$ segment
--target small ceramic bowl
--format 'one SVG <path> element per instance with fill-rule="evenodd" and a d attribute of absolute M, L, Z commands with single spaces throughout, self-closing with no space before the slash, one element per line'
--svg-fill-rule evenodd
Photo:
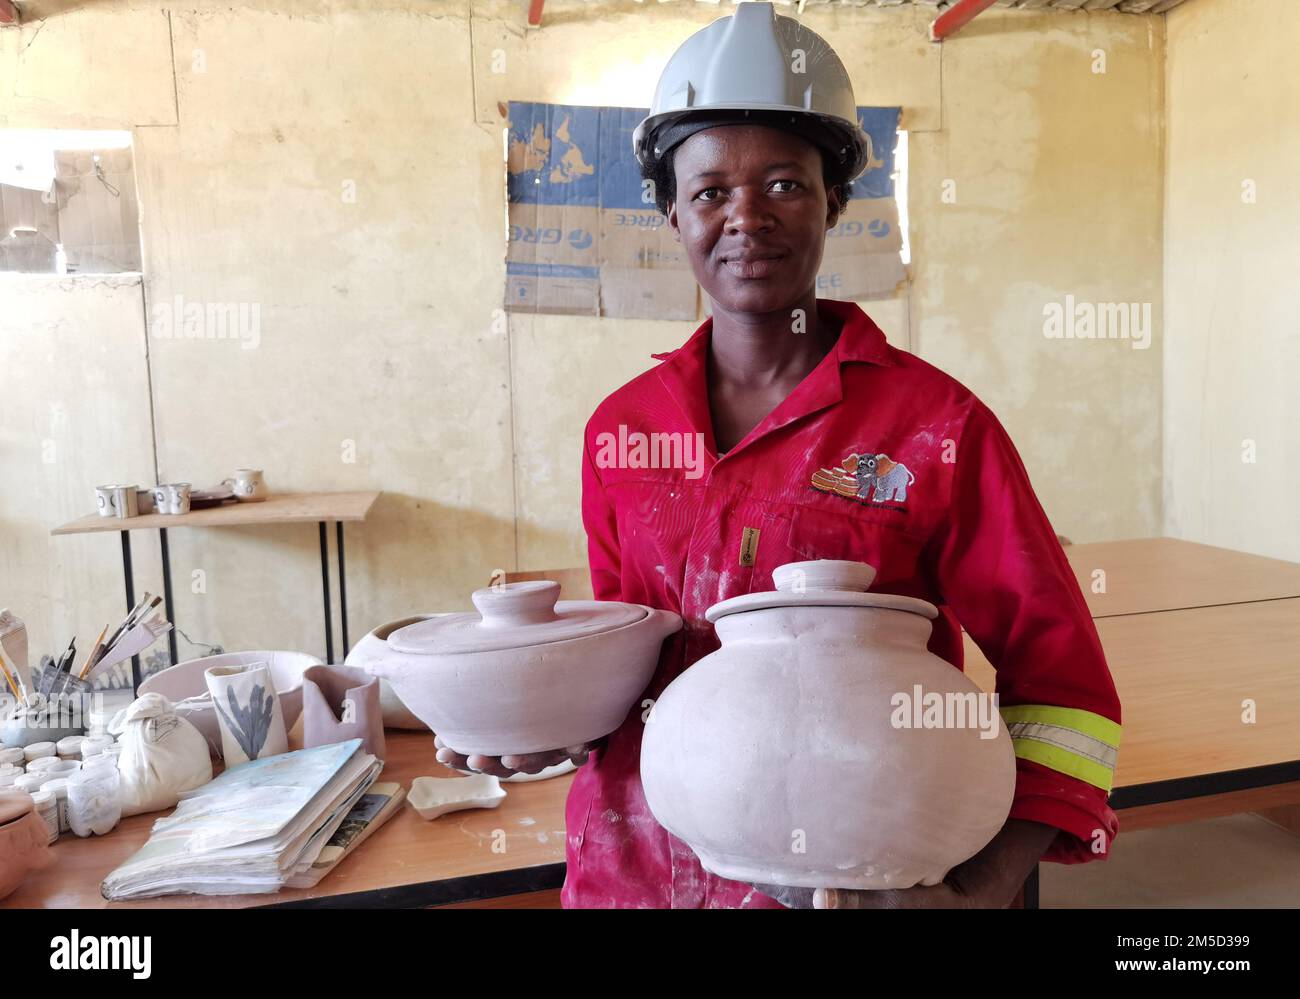
<path fill-rule="evenodd" d="M 153 692 L 164 694 L 176 707 L 178 715 L 193 723 L 205 737 L 213 754 L 220 757 L 222 743 L 218 719 L 206 686 L 205 671 L 211 667 L 229 667 L 261 662 L 268 663 L 280 702 L 286 730 L 292 729 L 302 711 L 302 675 L 307 668 L 322 664 L 321 660 L 308 654 L 289 651 L 250 651 L 220 654 L 182 662 L 152 675 L 141 684 L 138 694 Z"/>
<path fill-rule="evenodd" d="M 496 776 L 483 774 L 458 778 L 419 777 L 414 779 L 406 800 L 423 819 L 432 820 L 450 812 L 478 808 L 496 808 L 506 797 L 507 793 Z"/>

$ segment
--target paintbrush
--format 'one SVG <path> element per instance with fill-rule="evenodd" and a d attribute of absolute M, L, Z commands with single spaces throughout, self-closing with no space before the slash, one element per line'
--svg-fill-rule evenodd
<path fill-rule="evenodd" d="M 14 676 L 10 671 L 6 663 L 2 648 L 0 648 L 0 667 L 9 686 L 20 705 L 25 701 L 15 680 Z"/>
<path fill-rule="evenodd" d="M 150 595 L 147 590 L 141 599 L 129 610 L 127 615 L 115 630 L 108 641 L 107 646 L 111 648 L 121 636 L 126 629 L 129 623 L 138 612 L 143 605 L 150 599 Z"/>
<path fill-rule="evenodd" d="M 106 624 L 92 647 L 91 651 L 78 674 L 78 679 L 84 679 L 92 664 L 103 646 L 103 641 L 107 631 L 108 625 Z"/>
<path fill-rule="evenodd" d="M 87 667 L 86 672 L 93 670 L 98 661 L 110 653 L 117 644 L 138 622 L 138 618 L 146 614 L 161 601 L 162 597 L 153 597 L 146 591 L 140 602 L 135 605 L 114 632 L 112 636 L 89 662 Z"/>
<path fill-rule="evenodd" d="M 37 692 L 47 697 L 53 693 L 53 686 L 59 672 L 63 670 L 64 664 L 72 653 L 75 643 L 75 635 L 68 647 L 54 662 L 52 668 L 45 671 L 43 678 L 45 682 L 41 684 Z"/>

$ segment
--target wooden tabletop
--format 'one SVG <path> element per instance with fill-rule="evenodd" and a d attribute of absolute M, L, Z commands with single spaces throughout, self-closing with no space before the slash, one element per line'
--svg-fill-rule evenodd
<path fill-rule="evenodd" d="M 1070 545 L 1064 549 L 1094 618 L 1283 598 L 1300 597 L 1300 564 L 1169 538 L 1153 538 Z M 1094 582 L 1104 583 L 1105 593 L 1094 592 Z M 1094 575 L 1100 570 L 1104 577 Z"/>
<path fill-rule="evenodd" d="M 163 528 L 243 526 L 253 525 L 327 521 L 360 521 L 365 519 L 380 494 L 377 490 L 357 492 L 290 493 L 273 493 L 263 502 L 236 502 L 180 514 L 146 514 L 130 518 L 104 517 L 93 513 L 52 529 L 52 535 Z"/>
<path fill-rule="evenodd" d="M 129 902 L 107 902 L 98 891 L 102 879 L 145 844 L 152 824 L 171 810 L 124 819 L 110 835 L 82 840 L 67 832 L 51 847 L 56 863 L 45 871 L 30 874 L 16 892 L 0 902 L 0 908 L 113 908 L 180 907 L 233 908 L 309 901 L 325 897 L 425 886 L 422 891 L 410 894 L 403 904 L 428 904 L 466 896 L 467 888 L 455 879 L 515 872 L 523 888 L 502 889 L 501 894 L 528 889 L 527 871 L 564 863 L 565 844 L 564 803 L 573 775 L 564 775 L 541 781 L 503 784 L 508 796 L 497 808 L 460 811 L 425 822 L 407 803 L 312 889 L 286 889 L 274 894 L 231 896 L 175 895 Z M 399 781 L 407 790 L 417 776 L 460 777 L 435 761 L 432 734 L 391 731 L 387 733 L 388 759 L 379 781 Z M 447 889 L 439 895 L 439 882 Z"/>
<path fill-rule="evenodd" d="M 1117 788 L 1300 760 L 1300 599 L 1286 599 L 1106 618 L 1095 621 L 1121 701 L 1123 729 L 1115 782 Z M 985 691 L 994 691 L 995 676 L 989 662 L 966 635 L 966 672 Z M 1243 701 L 1255 701 L 1256 721 L 1243 723 Z"/>

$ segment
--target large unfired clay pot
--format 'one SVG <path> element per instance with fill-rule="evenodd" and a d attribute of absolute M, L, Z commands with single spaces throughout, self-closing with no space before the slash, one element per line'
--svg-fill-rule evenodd
<path fill-rule="evenodd" d="M 30 872 L 48 867 L 54 859 L 48 845 L 49 829 L 34 809 L 31 796 L 21 791 L 0 792 L 0 900 L 13 892 Z"/>
<path fill-rule="evenodd" d="M 639 605 L 608 601 L 559 601 L 560 585 L 549 580 L 508 583 L 475 591 L 471 597 L 478 612 L 441 615 L 398 629 L 387 638 L 388 653 L 365 664 L 368 671 L 389 681 L 404 704 L 451 748 L 464 754 L 513 755 L 565 748 L 598 739 L 617 728 L 653 675 L 663 640 L 682 626 L 676 614 Z"/>
<path fill-rule="evenodd" d="M 758 884 L 878 889 L 937 884 L 954 867 L 983 848 L 1005 823 L 1014 793 L 1015 767 L 1012 743 L 991 701 L 984 704 L 984 721 L 996 720 L 996 736 L 983 739 L 976 707 L 979 690 L 961 671 L 926 650 L 936 609 L 920 599 L 864 592 L 875 572 L 863 563 L 821 561 L 783 566 L 773 574 L 779 592 L 749 594 L 715 604 L 707 613 L 723 645 L 674 680 L 652 708 L 642 742 L 641 775 L 648 804 L 661 825 L 691 846 L 705 868 L 721 877 Z M 932 693 L 970 708 L 966 727 L 899 727 L 919 720 L 911 705 Z"/>

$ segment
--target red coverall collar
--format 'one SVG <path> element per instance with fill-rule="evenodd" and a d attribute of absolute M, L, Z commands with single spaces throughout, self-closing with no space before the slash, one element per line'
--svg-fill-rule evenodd
<path fill-rule="evenodd" d="M 812 372 L 725 457 L 732 457 L 752 441 L 805 416 L 838 403 L 843 399 L 840 368 L 842 362 L 864 362 L 887 366 L 893 364 L 884 334 L 856 303 L 817 298 L 818 314 L 843 320 L 841 332 L 834 347 Z M 707 381 L 707 359 L 713 321 L 710 316 L 683 346 L 672 352 L 651 355 L 662 362 L 657 370 L 661 382 L 680 410 L 693 431 L 703 433 L 710 453 L 717 455 L 717 447 L 714 439 Z"/>

